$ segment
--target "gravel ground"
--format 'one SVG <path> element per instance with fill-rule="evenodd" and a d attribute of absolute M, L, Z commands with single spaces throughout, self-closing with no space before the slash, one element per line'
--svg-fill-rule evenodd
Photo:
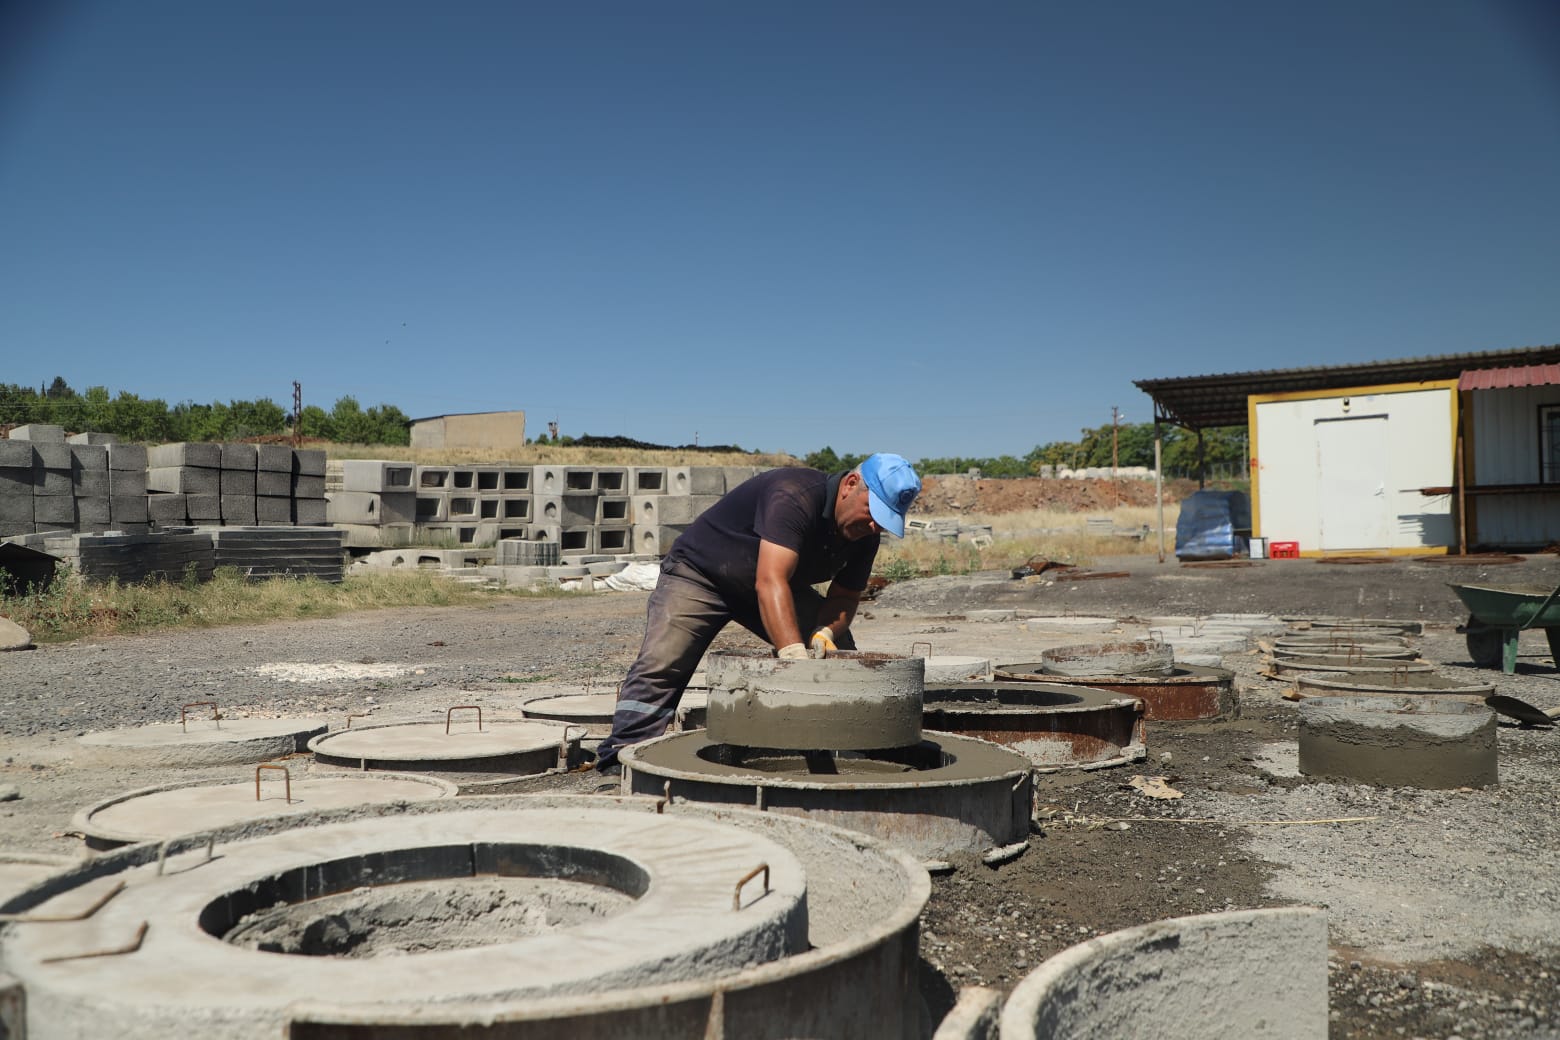
<path fill-rule="evenodd" d="M 1425 791 L 1311 782 L 1297 773 L 1297 711 L 1254 653 L 1233 653 L 1224 662 L 1240 676 L 1242 712 L 1235 720 L 1149 725 L 1149 760 L 1130 767 L 1043 775 L 1036 785 L 1041 821 L 1025 856 L 992 870 L 973 858 L 938 876 L 922 927 L 922 992 L 937 1017 L 965 984 L 1010 986 L 1041 960 L 1087 937 L 1171 916 L 1221 909 L 1306 904 L 1328 909 L 1333 1037 L 1560 1037 L 1560 798 L 1560 730 L 1499 727 L 1500 785 L 1482 790 Z M 391 610 L 309 622 L 226 628 L 84 642 L 0 656 L 0 799 L 0 853 L 79 855 L 69 820 L 77 809 L 125 790 L 186 779 L 233 779 L 234 769 L 166 770 L 90 767 L 74 759 L 80 733 L 177 719 L 181 704 L 216 699 L 228 716 L 427 718 L 455 703 L 477 703 L 504 714 L 540 690 L 615 687 L 642 637 L 644 593 L 611 593 L 443 610 Z M 906 653 L 913 642 L 932 642 L 935 653 L 987 656 L 997 663 L 1034 660 L 1048 646 L 1135 635 L 1153 614 L 1262 610 L 1287 615 L 1393 617 L 1425 622 L 1420 648 L 1447 675 L 1477 678 L 1542 707 L 1560 707 L 1560 682 L 1541 634 L 1525 633 L 1516 676 L 1472 669 L 1457 624 L 1465 614 L 1446 582 L 1549 586 L 1560 583 L 1560 560 L 1538 556 L 1513 566 L 1397 563 L 1352 566 L 1288 560 L 1231 568 L 1192 568 L 1135 557 L 1097 562 L 1097 571 L 1126 570 L 1130 577 L 1076 582 L 1016 581 L 1005 575 L 935 578 L 893 585 L 865 607 L 856 632 L 863 648 Z M 968 612 L 993 609 L 1045 615 L 1098 614 L 1124 619 L 1119 631 L 1082 637 L 1014 620 L 973 620 Z M 1151 800 L 1125 785 L 1139 772 L 1164 775 L 1183 799 Z M 592 775 L 540 777 L 524 785 L 534 790 L 594 790 L 604 785 Z M 1356 818 L 1361 822 L 1280 826 L 1256 821 Z M 745 633 L 731 631 L 722 645 L 756 646 Z"/>

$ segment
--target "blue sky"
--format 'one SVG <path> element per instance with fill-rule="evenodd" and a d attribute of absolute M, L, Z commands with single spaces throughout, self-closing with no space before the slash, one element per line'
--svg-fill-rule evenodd
<path fill-rule="evenodd" d="M 309 403 L 393 403 L 412 415 L 524 408 L 531 428 L 795 452 L 893 450 L 911 457 L 1013 455 L 1109 422 L 1115 405 L 1131 423 L 1152 418 L 1136 379 L 1513 348 L 1560 342 L 1560 6 L 1541 0 L 1052 3 L 784 2 L 402 3 L 395 0 L 142 1 L 0 5 L 0 381 L 38 385 L 54 378 L 174 401 L 272 398 L 287 407 L 295 378 Z"/>

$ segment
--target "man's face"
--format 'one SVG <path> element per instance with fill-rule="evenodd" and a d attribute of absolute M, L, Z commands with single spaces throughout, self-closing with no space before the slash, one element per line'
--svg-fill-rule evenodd
<path fill-rule="evenodd" d="M 851 473 L 841 482 L 840 499 L 836 504 L 835 517 L 838 530 L 846 540 L 855 541 L 870 535 L 881 534 L 882 528 L 872 519 L 870 511 L 869 493 L 865 484 L 857 474 Z"/>

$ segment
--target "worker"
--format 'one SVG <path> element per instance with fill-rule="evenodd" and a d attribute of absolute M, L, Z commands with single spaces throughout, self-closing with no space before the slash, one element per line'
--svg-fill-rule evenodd
<path fill-rule="evenodd" d="M 902 538 L 906 515 L 920 490 L 920 480 L 910 464 L 897 454 L 873 454 L 851 471 L 830 475 L 814 469 L 795 467 L 768 470 L 743 482 L 702 513 L 675 542 L 661 564 L 659 580 L 649 600 L 644 643 L 619 692 L 611 732 L 597 750 L 596 769 L 616 771 L 618 749 L 664 734 L 703 654 L 728 621 L 734 620 L 770 644 L 779 658 L 795 659 L 838 649 L 856 649 L 850 629 L 884 531 Z M 830 582 L 823 596 L 811 586 Z"/>

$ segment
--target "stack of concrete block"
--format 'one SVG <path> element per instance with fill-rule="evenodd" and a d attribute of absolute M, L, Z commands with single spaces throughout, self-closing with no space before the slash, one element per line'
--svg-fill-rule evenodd
<path fill-rule="evenodd" d="M 154 446 L 148 449 L 147 485 L 149 494 L 149 514 L 153 523 L 160 527 L 186 526 L 192 523 L 212 524 L 221 522 L 221 445 L 214 443 L 181 443 Z"/>
<path fill-rule="evenodd" d="M 159 527 L 199 526 L 325 526 L 325 452 L 310 450 L 295 451 L 288 446 L 235 443 L 176 443 L 154 446 L 146 450 L 145 486 L 147 510 L 151 523 Z"/>
<path fill-rule="evenodd" d="M 731 487 L 759 471 L 752 467 L 729 468 L 708 466 L 666 467 L 659 482 L 663 488 L 659 493 L 643 489 L 656 483 L 653 470 L 636 470 L 631 511 L 633 552 L 649 555 L 665 555 L 677 538 L 697 516 L 715 502 Z"/>
<path fill-rule="evenodd" d="M 326 521 L 343 530 L 351 547 L 375 547 L 407 545 L 411 542 L 416 515 L 415 468 L 413 464 L 378 460 L 344 460 L 328 464 L 326 479 Z"/>
<path fill-rule="evenodd" d="M 105 533 L 101 534 L 36 534 L 16 540 L 59 558 L 81 574 L 95 581 L 116 580 L 123 583 L 163 580 L 171 582 L 210 580 L 215 563 L 212 540 L 209 534 L 186 528 L 140 534 Z"/>
<path fill-rule="evenodd" d="M 462 465 L 446 466 L 418 465 L 415 471 L 415 494 L 414 517 L 418 538 L 441 539 L 460 545 L 490 546 L 500 539 L 529 536 L 535 508 L 532 491 L 532 467 L 507 465 Z"/>
<path fill-rule="evenodd" d="M 251 580 L 274 577 L 313 577 L 336 584 L 343 580 L 345 531 L 326 526 L 223 527 L 202 528 L 213 544 L 215 566 L 236 568 Z"/>
<path fill-rule="evenodd" d="M 143 445 L 107 444 L 110 517 L 111 529 L 128 533 L 147 533 L 150 529 L 150 516 L 148 499 L 147 470 L 148 451 Z"/>
<path fill-rule="evenodd" d="M 112 529 L 138 533 L 147 530 L 144 503 L 145 486 L 140 486 L 141 505 L 126 504 L 117 523 L 113 514 L 110 452 L 120 448 L 109 434 L 78 434 L 67 438 L 61 427 L 35 424 L 14 429 L 8 439 L 0 442 L 0 538 L 36 533 L 101 532 Z"/>

